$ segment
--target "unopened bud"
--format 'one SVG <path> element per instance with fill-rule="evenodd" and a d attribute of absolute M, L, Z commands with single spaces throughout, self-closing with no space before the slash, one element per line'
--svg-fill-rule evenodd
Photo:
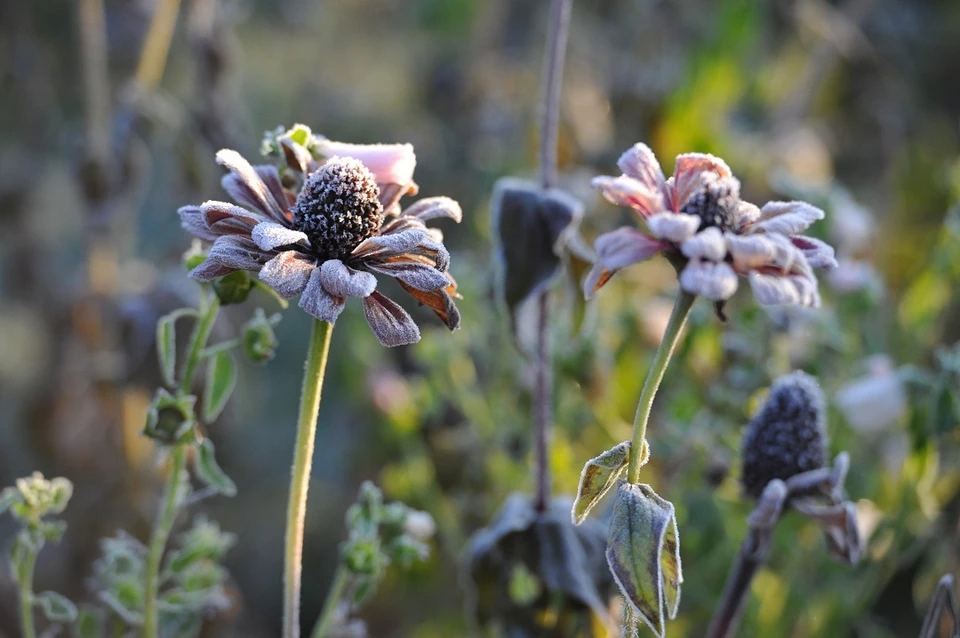
<path fill-rule="evenodd" d="M 243 327 L 242 341 L 244 352 L 255 363 L 264 363 L 273 359 L 278 342 L 273 327 L 280 321 L 280 314 L 275 314 L 268 319 L 261 308 L 257 308 L 253 316 Z"/>

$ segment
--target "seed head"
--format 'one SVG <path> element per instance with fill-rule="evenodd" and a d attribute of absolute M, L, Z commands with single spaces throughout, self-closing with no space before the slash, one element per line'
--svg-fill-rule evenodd
<path fill-rule="evenodd" d="M 742 478 L 745 493 L 757 499 L 772 479 L 786 480 L 794 475 L 823 467 L 826 459 L 825 407 L 823 394 L 814 378 L 798 371 L 782 377 L 775 382 L 765 403 L 751 421 L 742 440 L 743 473 Z"/>
<path fill-rule="evenodd" d="M 688 199 L 686 203 L 681 207 L 680 212 L 701 217 L 701 223 L 699 227 L 701 231 L 710 227 L 717 227 L 722 231 L 733 230 L 732 215 L 739 199 L 739 184 L 735 179 L 721 178 L 712 173 L 706 173 L 701 177 L 702 188 Z"/>
<path fill-rule="evenodd" d="M 380 199 L 380 192 L 374 176 L 358 159 L 334 157 L 327 162 L 307 179 L 292 209 L 295 227 L 307 235 L 315 251 L 325 259 L 342 259 L 364 240 L 376 234 L 383 222 L 384 214 Z"/>

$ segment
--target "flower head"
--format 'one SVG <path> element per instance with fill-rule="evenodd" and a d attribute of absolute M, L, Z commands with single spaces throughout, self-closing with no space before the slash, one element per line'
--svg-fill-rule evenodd
<path fill-rule="evenodd" d="M 796 475 L 822 468 L 826 461 L 825 405 L 822 391 L 813 377 L 798 371 L 780 378 L 774 383 L 766 400 L 747 428 L 742 443 L 744 492 L 755 498 L 759 498 L 767 484 L 774 479 L 786 480 Z"/>
<path fill-rule="evenodd" d="M 456 283 L 447 272 L 450 258 L 439 231 L 426 228 L 425 221 L 446 216 L 459 223 L 462 211 L 456 202 L 446 197 L 426 198 L 403 210 L 398 203 L 403 195 L 417 193 L 412 177 L 415 158 L 411 145 L 357 145 L 310 139 L 311 149 L 287 136 L 276 139 L 286 163 L 283 176 L 273 165 L 253 166 L 233 150 L 221 150 L 216 160 L 230 172 L 221 180 L 224 188 L 239 205 L 216 201 L 180 208 L 182 226 L 198 238 L 214 242 L 205 261 L 190 272 L 195 279 L 209 282 L 239 270 L 258 272 L 261 280 L 286 299 L 300 295 L 299 306 L 315 318 L 334 323 L 350 296 L 363 299 L 365 317 L 381 343 L 389 347 L 419 341 L 420 330 L 406 311 L 377 290 L 377 275 L 393 276 L 408 293 L 435 312 L 451 331 L 459 327 L 460 317 L 455 304 Z"/>
<path fill-rule="evenodd" d="M 740 199 L 740 184 L 724 161 L 711 155 L 694 153 L 677 156 L 675 174 L 666 179 L 653 153 L 645 144 L 637 144 L 621 156 L 618 165 L 623 174 L 618 177 L 600 176 L 592 182 L 610 202 L 631 208 L 638 214 L 646 230 L 623 227 L 599 237 L 596 242 L 598 260 L 585 281 L 585 293 L 589 297 L 621 269 L 664 252 L 679 269 L 681 287 L 686 291 L 722 303 L 737 291 L 739 274 L 748 277 L 756 299 L 763 304 L 794 304 L 817 306 L 820 300 L 813 268 L 833 268 L 836 264 L 833 249 L 822 241 L 798 234 L 825 215 L 820 209 L 803 202 L 770 202 L 761 208 Z"/>

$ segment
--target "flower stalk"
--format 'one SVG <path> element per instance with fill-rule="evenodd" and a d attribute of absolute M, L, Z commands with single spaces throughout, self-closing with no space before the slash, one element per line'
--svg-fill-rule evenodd
<path fill-rule="evenodd" d="M 181 481 L 186 460 L 186 448 L 184 443 L 175 442 L 172 447 L 170 472 L 168 477 L 164 498 L 161 504 L 157 521 L 151 536 L 148 552 L 145 589 L 145 602 L 143 634 L 144 638 L 156 638 L 158 634 L 158 611 L 159 575 L 164 551 L 180 505 Z M 184 363 L 178 388 L 178 396 L 182 397 L 189 394 L 203 352 L 208 341 L 220 307 L 219 299 L 215 295 L 211 295 L 202 308 L 189 343 L 187 357 Z"/>
<path fill-rule="evenodd" d="M 316 435 L 317 418 L 333 327 L 330 323 L 314 319 L 309 344 L 298 419 L 294 458 L 292 468 L 285 541 L 283 624 L 283 637 L 288 638 L 298 638 L 300 634 L 299 614 L 302 583 L 302 557 L 307 495 Z"/>
<path fill-rule="evenodd" d="M 24 544 L 27 548 L 22 565 L 22 577 L 19 583 L 20 593 L 20 608 L 22 633 L 24 638 L 35 638 L 36 634 L 33 613 L 34 596 L 33 591 L 33 584 L 37 554 L 37 550 L 28 544 Z"/>
<path fill-rule="evenodd" d="M 344 565 L 340 564 L 336 571 L 325 601 L 321 614 L 312 633 L 312 638 L 323 638 L 326 634 L 334 621 L 337 609 L 345 591 L 348 583 L 348 571 Z"/>
<path fill-rule="evenodd" d="M 639 483 L 640 457 L 646 435 L 647 425 L 655 396 L 677 344 L 696 297 L 696 296 L 680 289 L 664 335 L 649 369 L 642 389 L 635 416 L 629 460 L 627 480 L 632 484 Z"/>

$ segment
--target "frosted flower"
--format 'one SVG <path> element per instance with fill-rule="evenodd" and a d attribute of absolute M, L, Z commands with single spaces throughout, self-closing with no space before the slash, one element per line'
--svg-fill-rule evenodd
<path fill-rule="evenodd" d="M 849 425 L 861 434 L 876 434 L 890 429 L 902 419 L 907 411 L 908 399 L 904 385 L 891 359 L 886 355 L 875 355 L 866 361 L 869 374 L 865 376 L 852 380 L 837 391 L 833 399 Z"/>
<path fill-rule="evenodd" d="M 179 209 L 182 226 L 198 238 L 214 242 L 205 261 L 190 272 L 199 281 L 211 281 L 238 270 L 258 272 L 260 279 L 286 299 L 300 295 L 299 306 L 313 317 L 333 324 L 350 296 L 362 299 L 366 319 L 382 345 L 396 346 L 420 341 L 419 329 L 405 309 L 377 290 L 377 275 L 391 276 L 413 297 L 433 310 L 451 330 L 459 328 L 460 316 L 455 304 L 456 283 L 447 272 L 450 258 L 439 231 L 426 228 L 425 221 L 446 216 L 459 223 L 462 211 L 456 202 L 446 197 L 425 198 L 402 210 L 398 202 L 403 195 L 417 192 L 412 176 L 415 159 L 411 145 L 355 145 L 321 141 L 320 162 L 302 146 L 287 139 L 280 141 L 293 179 L 282 180 L 276 166 L 253 166 L 234 150 L 220 150 L 216 161 L 230 171 L 222 180 L 223 187 L 240 206 L 216 200 Z M 335 152 L 341 155 L 326 157 L 322 153 Z"/>
<path fill-rule="evenodd" d="M 652 151 L 644 144 L 637 144 L 623 154 L 617 163 L 623 174 L 618 177 L 599 176 L 592 182 L 610 202 L 636 210 L 645 229 L 623 227 L 599 237 L 596 242 L 598 261 L 585 280 L 585 293 L 589 298 L 619 270 L 663 253 L 678 267 L 681 288 L 688 292 L 722 303 L 737 291 L 739 274 L 748 278 L 756 299 L 764 305 L 783 304 L 818 306 L 820 299 L 813 269 L 835 267 L 834 249 L 820 240 L 801 235 L 813 222 L 825 217 L 822 210 L 804 202 L 769 202 L 761 208 L 740 199 L 740 184 L 724 161 L 711 155 L 694 153 L 678 155 L 674 174 L 666 180 Z"/>

